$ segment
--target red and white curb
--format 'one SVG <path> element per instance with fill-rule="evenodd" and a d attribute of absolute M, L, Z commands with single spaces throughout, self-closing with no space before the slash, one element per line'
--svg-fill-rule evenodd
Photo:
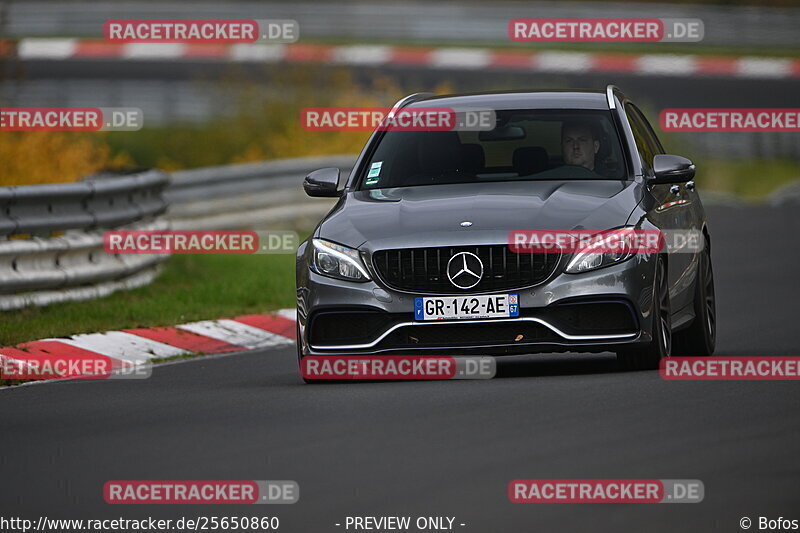
<path fill-rule="evenodd" d="M 747 78 L 800 78 L 800 59 L 787 58 L 714 56 L 669 54 L 598 53 L 555 51 L 499 50 L 484 48 L 455 48 L 403 47 L 383 45 L 331 45 L 302 43 L 288 44 L 194 44 L 172 43 L 108 43 L 104 41 L 62 38 L 27 38 L 16 41 L 16 46 L 0 43 L 0 55 L 14 55 L 21 60 L 112 59 L 137 61 L 192 60 L 273 63 L 321 63 L 360 66 L 375 66 L 392 65 L 464 70 L 493 69 L 556 73 L 625 73 L 652 76 L 713 76 Z"/>
<path fill-rule="evenodd" d="M 258 348 L 275 347 L 294 344 L 296 339 L 296 309 L 283 309 L 271 314 L 251 314 L 228 319 L 198 321 L 171 327 L 144 328 L 76 335 L 69 337 L 38 340 L 0 349 L 0 358 L 25 367 L 28 362 L 36 361 L 40 366 L 47 361 L 64 360 L 71 361 L 107 359 L 113 368 L 120 368 L 124 365 L 147 363 L 153 360 L 189 354 L 215 354 L 246 351 Z"/>

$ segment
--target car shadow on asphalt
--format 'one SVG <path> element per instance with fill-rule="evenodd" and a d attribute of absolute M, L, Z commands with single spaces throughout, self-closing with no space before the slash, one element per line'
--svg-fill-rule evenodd
<path fill-rule="evenodd" d="M 615 373 L 623 372 L 617 365 L 615 354 L 610 353 L 588 354 L 542 354 L 519 356 L 497 357 L 497 371 L 495 379 L 522 377 L 538 377 L 576 375 Z"/>

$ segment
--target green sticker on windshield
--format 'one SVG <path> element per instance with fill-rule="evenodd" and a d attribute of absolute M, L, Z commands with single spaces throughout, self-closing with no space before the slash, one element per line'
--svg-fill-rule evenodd
<path fill-rule="evenodd" d="M 373 162 L 369 170 L 366 181 L 365 180 L 366 185 L 372 185 L 378 183 L 381 169 L 382 165 L 382 161 L 377 162 Z"/>

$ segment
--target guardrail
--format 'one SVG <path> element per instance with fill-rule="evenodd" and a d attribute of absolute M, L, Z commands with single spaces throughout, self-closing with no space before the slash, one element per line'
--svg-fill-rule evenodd
<path fill-rule="evenodd" d="M 131 288 L 148 283 L 156 276 L 159 265 L 168 255 L 111 255 L 103 250 L 103 232 L 108 229 L 166 229 L 168 222 L 163 216 L 167 206 L 162 194 L 169 181 L 169 176 L 159 171 L 147 171 L 123 176 L 95 177 L 74 183 L 0 188 L 0 310 L 5 310 L 99 297 L 123 288 Z"/>
<path fill-rule="evenodd" d="M 302 178 L 311 171 L 325 167 L 339 167 L 344 181 L 356 158 L 355 154 L 276 160 L 263 162 L 188 170 L 173 173 L 171 184 L 165 192 L 165 198 L 170 205 L 168 215 L 174 229 L 240 229 L 261 228 L 278 224 L 304 224 L 310 221 L 317 222 L 336 202 L 322 200 L 308 201 L 302 189 Z"/>
<path fill-rule="evenodd" d="M 102 234 L 109 229 L 149 230 L 180 229 L 243 229 L 314 223 L 332 207 L 333 201 L 307 201 L 302 189 L 302 178 L 311 171 L 325 166 L 339 166 L 344 178 L 355 160 L 354 155 L 290 159 L 180 171 L 170 175 L 156 170 L 123 176 L 89 178 L 76 183 L 12 187 L 0 187 L 0 311 L 102 297 L 118 290 L 134 288 L 152 282 L 168 255 L 119 255 L 105 253 Z"/>

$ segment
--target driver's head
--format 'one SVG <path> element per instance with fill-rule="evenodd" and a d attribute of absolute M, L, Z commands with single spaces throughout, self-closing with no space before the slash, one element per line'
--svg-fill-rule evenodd
<path fill-rule="evenodd" d="M 582 166 L 590 170 L 594 170 L 595 162 L 595 155 L 601 146 L 593 131 L 591 124 L 587 122 L 576 122 L 565 122 L 562 126 L 562 134 L 561 138 L 562 146 L 562 152 L 565 164 Z"/>

